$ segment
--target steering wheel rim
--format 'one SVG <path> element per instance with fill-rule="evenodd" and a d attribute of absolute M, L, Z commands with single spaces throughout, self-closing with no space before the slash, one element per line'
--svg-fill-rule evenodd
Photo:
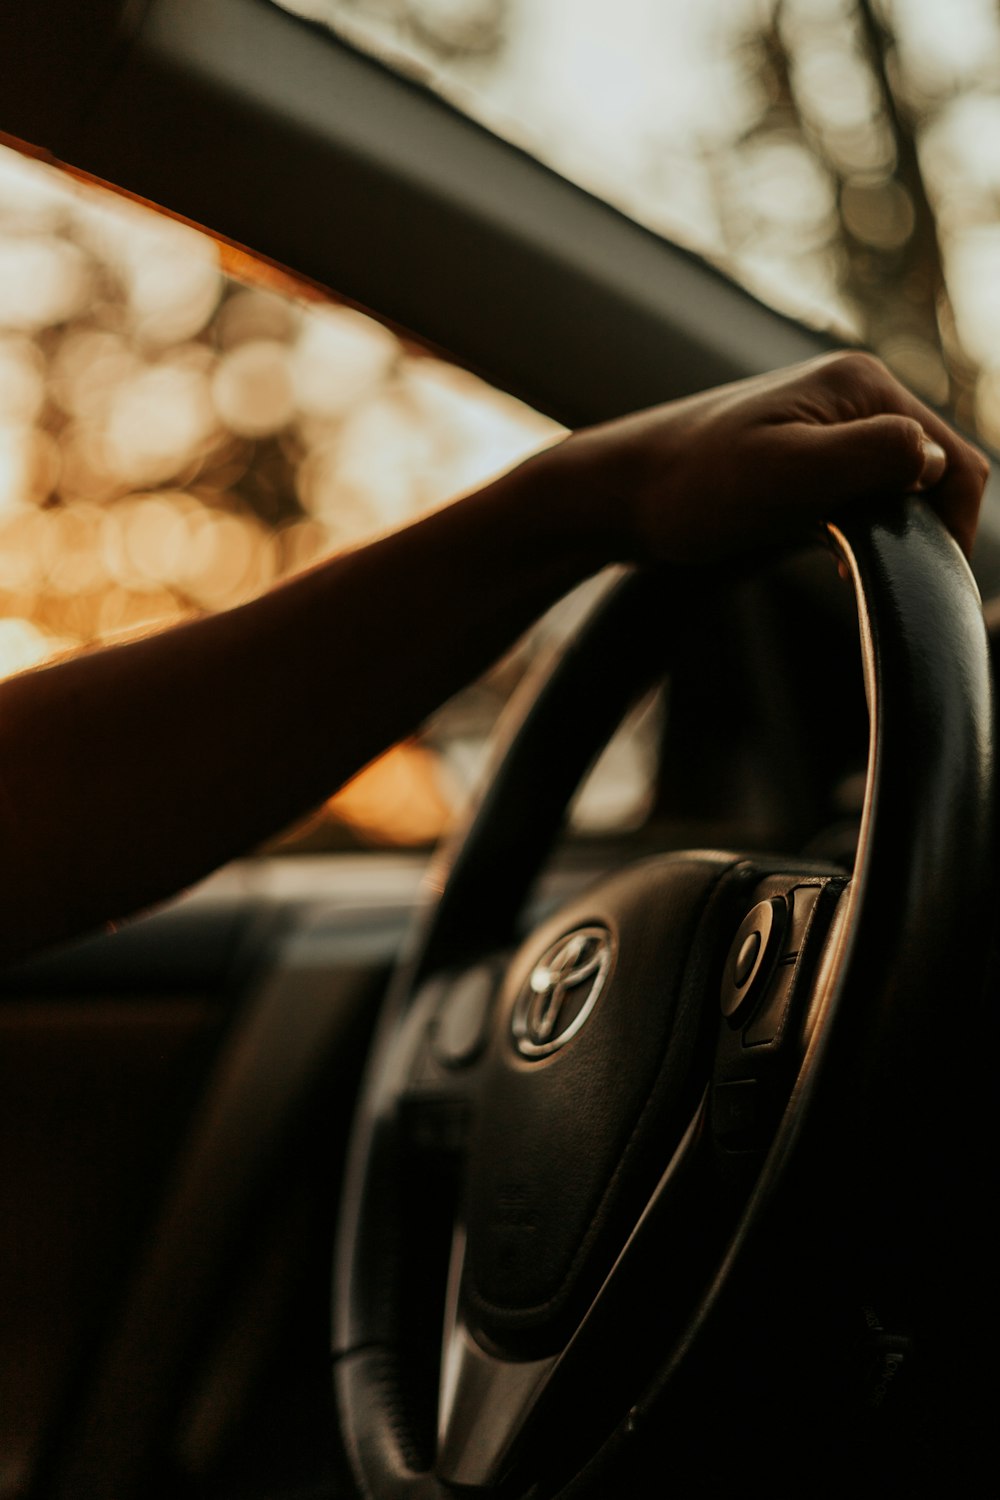
<path fill-rule="evenodd" d="M 988 649 L 977 591 L 966 563 L 932 511 L 916 499 L 872 521 L 853 514 L 825 534 L 854 583 L 870 727 L 867 785 L 854 877 L 840 902 L 810 987 L 808 1036 L 786 1101 L 722 1251 L 690 1305 L 671 1349 L 571 1482 L 518 1486 L 516 1494 L 596 1494 L 642 1424 L 698 1361 L 691 1353 L 706 1346 L 765 1222 L 799 1193 L 809 1172 L 822 1178 L 824 1199 L 859 1206 L 883 1235 L 922 1198 L 916 1171 L 899 1171 L 917 1140 L 929 1149 L 941 1124 L 925 1105 L 941 1081 L 931 1064 L 939 995 L 948 989 L 950 954 L 985 957 L 993 871 L 993 712 Z M 498 771 L 464 834 L 436 863 L 414 943 L 387 999 L 361 1095 L 340 1216 L 334 1282 L 334 1357 L 342 1423 L 361 1491 L 377 1500 L 438 1500 L 452 1490 L 434 1471 L 415 1433 L 399 1358 L 401 1226 L 396 1195 L 386 1184 L 399 1143 L 396 1113 L 414 1052 L 399 1037 L 428 1023 L 417 1001 L 442 967 L 452 971 L 503 946 L 578 779 L 631 700 L 663 665 L 663 580 L 648 574 L 631 576 L 606 598 L 594 621 L 573 640 L 510 736 Z M 592 731 L 553 756 L 551 733 L 596 680 L 603 687 L 585 699 L 593 712 Z M 672 629 L 686 617 L 693 580 L 670 579 Z M 628 642 L 629 674 L 616 669 L 623 642 Z M 498 885 L 506 899 L 483 900 Z M 449 1479 L 469 1476 L 451 1464 Z"/>

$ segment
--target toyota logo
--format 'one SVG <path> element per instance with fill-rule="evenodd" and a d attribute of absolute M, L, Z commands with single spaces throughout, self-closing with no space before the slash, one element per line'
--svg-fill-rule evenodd
<path fill-rule="evenodd" d="M 613 951 L 611 933 L 604 927 L 593 926 L 580 929 L 562 938 L 552 946 L 535 966 L 515 1005 L 511 1025 L 516 1048 L 523 1057 L 534 1059 L 548 1055 L 564 1045 L 579 1031 L 589 1016 L 603 988 L 611 966 Z"/>

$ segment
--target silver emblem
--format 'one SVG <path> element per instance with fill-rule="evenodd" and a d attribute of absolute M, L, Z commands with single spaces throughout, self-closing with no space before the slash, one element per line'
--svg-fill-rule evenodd
<path fill-rule="evenodd" d="M 511 1023 L 515 1045 L 522 1056 L 533 1059 L 548 1055 L 564 1045 L 580 1030 L 590 1014 L 603 988 L 611 966 L 613 951 L 612 936 L 605 927 L 592 926 L 580 929 L 560 939 L 535 966 L 515 1005 Z"/>

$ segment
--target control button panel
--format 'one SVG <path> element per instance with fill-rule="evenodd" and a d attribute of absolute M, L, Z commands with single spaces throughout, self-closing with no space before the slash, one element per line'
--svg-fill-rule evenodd
<path fill-rule="evenodd" d="M 751 1170 L 767 1147 L 782 1114 L 801 1061 L 803 1031 L 812 982 L 840 895 L 847 882 L 843 876 L 770 876 L 760 882 L 754 893 L 759 899 L 739 924 L 730 946 L 720 984 L 720 1005 L 723 1019 L 719 1029 L 710 1110 L 712 1134 L 721 1157 L 735 1170 Z"/>
<path fill-rule="evenodd" d="M 743 1044 L 748 1047 L 759 1046 L 773 1041 L 780 1036 L 789 1009 L 793 989 L 799 969 L 798 961 L 823 888 L 816 886 L 798 886 L 789 895 L 790 918 L 787 924 L 779 958 L 761 1005 L 756 1008 L 743 1033 Z"/>

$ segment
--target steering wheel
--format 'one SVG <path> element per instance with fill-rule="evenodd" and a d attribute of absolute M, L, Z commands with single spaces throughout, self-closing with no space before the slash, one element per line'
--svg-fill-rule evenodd
<path fill-rule="evenodd" d="M 361 1492 L 378 1500 L 438 1500 L 457 1493 L 546 1498 L 635 1493 L 648 1464 L 681 1494 L 714 1493 L 755 1454 L 806 1453 L 850 1407 L 864 1444 L 872 1442 L 914 1350 L 905 1310 L 938 1252 L 934 1177 L 961 1082 L 949 1072 L 942 1004 L 973 1006 L 985 969 L 992 890 L 993 717 L 989 657 L 978 592 L 958 549 L 927 505 L 912 499 L 874 520 L 852 514 L 824 535 L 853 580 L 870 729 L 867 780 L 854 873 L 796 858 L 704 850 L 656 856 L 606 877 L 525 932 L 524 904 L 577 784 L 630 703 L 661 671 L 691 605 L 683 578 L 636 571 L 608 594 L 525 709 L 464 836 L 435 864 L 413 950 L 391 986 L 360 1095 L 343 1197 L 334 1280 L 334 1375 L 343 1429 Z M 955 954 L 962 954 L 962 995 L 955 995 Z"/>

